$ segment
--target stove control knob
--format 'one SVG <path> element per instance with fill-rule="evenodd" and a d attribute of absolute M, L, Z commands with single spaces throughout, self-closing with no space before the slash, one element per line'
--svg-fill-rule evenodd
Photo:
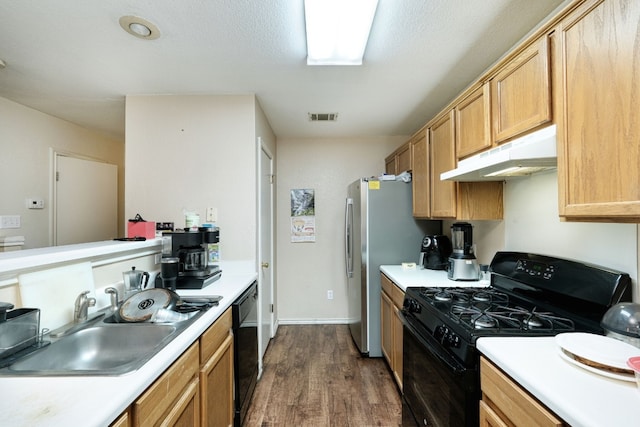
<path fill-rule="evenodd" d="M 404 301 L 404 306 L 407 310 L 408 312 L 415 313 L 420 313 L 421 311 L 421 306 L 416 300 L 409 298 Z"/>
<path fill-rule="evenodd" d="M 448 343 L 450 347 L 457 348 L 460 346 L 460 337 L 452 333 L 448 337 Z"/>

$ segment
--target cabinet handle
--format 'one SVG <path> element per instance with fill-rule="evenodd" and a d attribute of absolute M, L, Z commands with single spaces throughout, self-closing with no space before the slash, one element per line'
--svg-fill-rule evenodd
<path fill-rule="evenodd" d="M 269 263 L 267 262 L 262 262 L 261 265 L 262 268 L 269 268 Z"/>

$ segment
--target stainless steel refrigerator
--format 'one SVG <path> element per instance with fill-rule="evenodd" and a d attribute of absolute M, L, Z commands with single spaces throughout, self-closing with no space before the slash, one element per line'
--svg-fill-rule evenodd
<path fill-rule="evenodd" d="M 415 220 L 412 216 L 412 184 L 399 181 L 383 181 L 360 179 L 348 186 L 345 214 L 345 260 L 348 285 L 348 320 L 353 340 L 362 354 L 371 357 L 381 357 L 380 309 L 381 287 L 379 269 L 381 265 L 398 265 L 404 262 L 418 262 L 422 238 L 426 234 L 440 234 L 442 227 L 441 221 Z"/>

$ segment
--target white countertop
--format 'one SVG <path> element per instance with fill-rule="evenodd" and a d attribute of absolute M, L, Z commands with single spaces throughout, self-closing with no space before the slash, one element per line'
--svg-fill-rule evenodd
<path fill-rule="evenodd" d="M 575 427 L 629 426 L 640 424 L 640 393 L 635 383 L 612 379 L 593 373 L 572 364 L 560 358 L 554 337 L 486 337 L 477 339 L 477 348 L 494 363 L 567 423 Z"/>
<path fill-rule="evenodd" d="M 399 287 L 404 291 L 409 287 L 488 287 L 489 281 L 457 281 L 449 280 L 447 276 L 447 272 L 443 270 L 436 270 L 422 269 L 417 267 L 410 269 L 404 268 L 400 265 L 381 265 L 380 270 Z"/>
<path fill-rule="evenodd" d="M 0 377 L 0 412 L 4 420 L 17 427 L 54 426 L 68 426 L 81 425 L 87 427 L 103 427 L 108 425 L 114 420 L 208 328 L 257 277 L 257 273 L 242 273 L 235 271 L 228 272 L 223 267 L 223 274 L 220 279 L 201 290 L 177 290 L 180 295 L 219 295 L 224 296 L 219 305 L 208 310 L 185 331 L 178 336 L 140 369 L 122 376 L 50 377 Z"/>

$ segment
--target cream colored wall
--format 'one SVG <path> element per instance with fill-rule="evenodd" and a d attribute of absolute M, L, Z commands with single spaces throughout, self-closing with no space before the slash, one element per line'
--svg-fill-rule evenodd
<path fill-rule="evenodd" d="M 124 194 L 124 146 L 122 142 L 13 102 L 4 98 L 0 98 L 0 184 L 0 215 L 21 215 L 21 229 L 0 229 L 0 236 L 9 236 L 20 235 L 25 237 L 24 249 L 50 246 L 50 223 L 52 202 L 50 191 L 52 172 L 51 150 L 73 153 L 101 160 L 118 166 L 119 194 L 119 217 L 122 217 Z M 45 208 L 41 210 L 30 210 L 26 208 L 26 198 L 37 198 L 44 199 Z M 123 233 L 123 221 L 119 221 L 119 233 Z"/>
<path fill-rule="evenodd" d="M 347 185 L 361 177 L 378 175 L 384 172 L 384 158 L 409 138 L 408 136 L 390 137 L 338 139 L 278 139 L 277 173 L 277 252 L 278 256 L 277 289 L 278 318 L 280 323 L 322 323 L 345 322 L 347 317 L 347 296 L 344 257 L 344 207 Z M 290 189 L 310 188 L 315 190 L 316 243 L 290 243 Z M 327 290 L 334 290 L 334 300 L 327 300 Z"/>
<path fill-rule="evenodd" d="M 254 95 L 220 96 L 199 95 L 195 96 L 128 96 L 126 100 L 126 142 L 125 146 L 126 170 L 125 218 L 132 218 L 137 212 L 150 221 L 173 221 L 177 227 L 185 227 L 183 210 L 193 210 L 200 214 L 201 221 L 205 220 L 206 207 L 216 207 L 218 211 L 217 224 L 220 228 L 221 256 L 224 260 L 254 260 L 256 252 L 256 101 Z"/>

